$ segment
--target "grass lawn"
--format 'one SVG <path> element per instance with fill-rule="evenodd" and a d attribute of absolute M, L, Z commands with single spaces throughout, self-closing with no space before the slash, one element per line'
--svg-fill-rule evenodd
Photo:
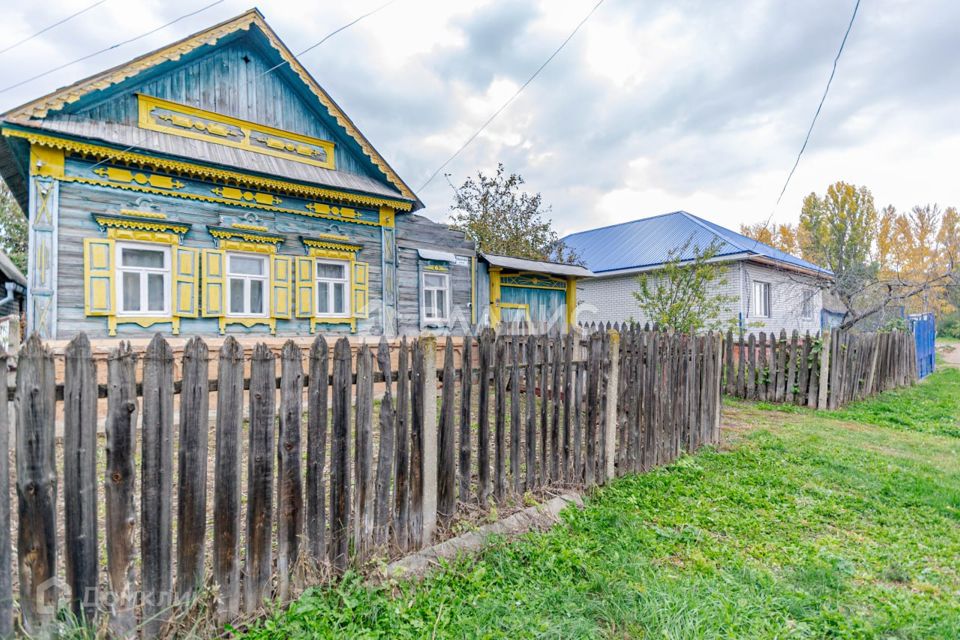
<path fill-rule="evenodd" d="M 766 638 L 960 638 L 960 440 L 957 428 L 959 371 L 942 371 L 922 385 L 834 413 L 768 411 L 744 402 L 725 407 L 725 444 L 646 475 L 624 478 L 592 496 L 584 510 L 566 510 L 562 523 L 547 533 L 528 535 L 512 542 L 496 540 L 479 559 L 454 563 L 421 583 L 372 588 L 353 575 L 333 589 L 316 589 L 248 632 L 251 638 L 320 637 L 397 638 L 453 637 Z"/>

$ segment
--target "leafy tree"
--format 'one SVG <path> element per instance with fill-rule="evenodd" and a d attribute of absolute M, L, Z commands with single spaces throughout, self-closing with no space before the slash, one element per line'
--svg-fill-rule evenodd
<path fill-rule="evenodd" d="M 725 324 L 735 324 L 737 319 L 731 318 L 725 322 L 721 317 L 730 305 L 735 301 L 735 297 L 717 293 L 727 282 L 725 278 L 725 267 L 712 261 L 720 249 L 719 243 L 713 243 L 704 249 L 694 245 L 692 260 L 681 260 L 691 246 L 692 237 L 681 246 L 670 251 L 669 257 L 662 268 L 653 273 L 643 273 L 638 276 L 639 290 L 633 293 L 645 316 L 662 327 L 685 333 L 722 329 Z"/>
<path fill-rule="evenodd" d="M 790 254 L 799 256 L 801 252 L 800 236 L 798 227 L 792 224 L 782 224 L 770 225 L 763 223 L 757 223 L 752 225 L 741 224 L 740 229 L 741 234 Z"/>
<path fill-rule="evenodd" d="M 878 217 L 871 192 L 865 187 L 858 187 L 840 181 L 828 187 L 823 198 L 812 192 L 804 199 L 800 216 L 799 229 L 803 243 L 802 252 L 804 258 L 833 271 L 835 278 L 834 291 L 849 308 L 853 307 L 852 300 L 875 275 L 876 267 L 871 258 L 874 243 L 877 237 Z"/>
<path fill-rule="evenodd" d="M 495 175 L 489 176 L 480 171 L 475 178 L 468 178 L 456 191 L 450 220 L 452 228 L 462 231 L 477 244 L 478 249 L 485 252 L 522 258 L 576 264 L 580 262 L 579 258 L 560 238 L 552 226 L 552 221 L 543 217 L 551 211 L 549 206 L 543 206 L 541 193 L 531 194 L 523 191 L 524 179 L 517 173 L 506 174 L 503 164 L 499 164 Z"/>
<path fill-rule="evenodd" d="M 28 230 L 27 221 L 13 195 L 4 183 L 0 180 L 0 250 L 6 253 L 17 267 L 25 274 L 27 269 L 28 241 Z"/>

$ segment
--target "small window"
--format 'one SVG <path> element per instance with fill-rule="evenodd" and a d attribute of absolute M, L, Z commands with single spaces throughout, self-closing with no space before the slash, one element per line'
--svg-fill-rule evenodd
<path fill-rule="evenodd" d="M 350 283 L 349 272 L 350 263 L 345 261 L 317 260 L 316 265 L 317 287 L 317 315 L 321 317 L 350 317 L 349 302 Z"/>
<path fill-rule="evenodd" d="M 449 314 L 449 305 L 448 300 L 449 278 L 448 274 L 427 272 L 423 274 L 422 301 L 422 310 L 424 319 L 434 323 L 447 322 Z"/>
<path fill-rule="evenodd" d="M 136 244 L 121 244 L 117 246 L 119 252 L 117 285 L 120 304 L 119 313 L 129 315 L 140 315 L 163 316 L 169 314 L 170 282 L 170 248 Z"/>
<path fill-rule="evenodd" d="M 757 317 L 769 318 L 771 314 L 770 293 L 770 284 L 766 282 L 754 281 L 754 315 Z"/>
<path fill-rule="evenodd" d="M 247 254 L 228 254 L 227 274 L 229 298 L 228 315 L 244 317 L 263 317 L 267 315 L 266 293 L 268 288 L 268 269 L 266 257 Z"/>
<path fill-rule="evenodd" d="M 814 300 L 815 292 L 810 289 L 805 289 L 802 294 L 802 298 L 801 315 L 802 319 L 808 320 L 813 319 L 814 311 Z"/>

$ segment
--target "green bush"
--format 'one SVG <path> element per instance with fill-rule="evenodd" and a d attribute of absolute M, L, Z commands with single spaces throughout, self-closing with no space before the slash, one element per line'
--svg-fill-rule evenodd
<path fill-rule="evenodd" d="M 938 337 L 947 338 L 960 339 L 960 312 L 955 312 L 939 320 L 937 328 L 937 333 Z"/>

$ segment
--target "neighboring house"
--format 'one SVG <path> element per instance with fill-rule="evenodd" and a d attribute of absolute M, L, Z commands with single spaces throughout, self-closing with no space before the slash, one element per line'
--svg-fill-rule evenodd
<path fill-rule="evenodd" d="M 594 276 L 589 270 L 580 266 L 524 259 L 481 253 L 477 273 L 478 310 L 480 315 L 477 320 L 480 325 L 497 327 L 502 323 L 530 323 L 536 326 L 561 328 L 576 325 L 577 285 L 579 281 Z"/>
<path fill-rule="evenodd" d="M 27 329 L 48 338 L 70 338 L 80 329 L 95 337 L 113 336 L 250 334 L 303 335 L 318 332 L 389 336 L 431 328 L 448 331 L 452 305 L 470 309 L 477 253 L 463 235 L 412 213 L 423 205 L 356 126 L 289 51 L 255 9 L 237 17 L 13 109 L 2 116 L 0 172 L 29 218 Z"/>
<path fill-rule="evenodd" d="M 564 238 L 564 242 L 579 255 L 596 277 L 579 285 L 580 321 L 647 322 L 633 293 L 639 290 L 638 274 L 649 273 L 655 278 L 655 272 L 690 240 L 686 253 L 678 256 L 681 261 L 692 261 L 697 247 L 703 250 L 715 242 L 720 250 L 714 260 L 725 266 L 724 283 L 715 291 L 733 299 L 721 319 L 748 330 L 818 331 L 821 325 L 822 283 L 833 276 L 830 271 L 683 211 L 679 211 L 573 234 Z"/>
<path fill-rule="evenodd" d="M 24 308 L 24 303 L 27 287 L 27 279 L 5 253 L 0 252 L 0 317 L 16 316 L 18 318 L 22 315 Z"/>

